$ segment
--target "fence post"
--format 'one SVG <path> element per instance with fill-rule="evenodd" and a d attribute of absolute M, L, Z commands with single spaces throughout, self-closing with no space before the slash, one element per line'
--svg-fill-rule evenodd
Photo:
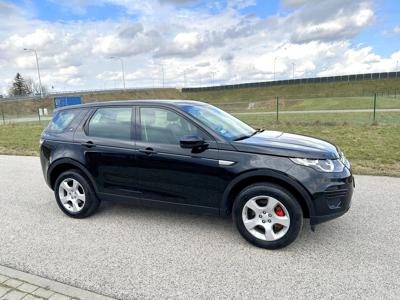
<path fill-rule="evenodd" d="M 5 119 L 3 105 L 1 108 L 2 115 L 3 125 L 5 125 Z"/>
<path fill-rule="evenodd" d="M 377 93 L 374 93 L 374 101 L 373 116 L 373 120 L 375 123 L 376 119 L 376 107 Z"/>
<path fill-rule="evenodd" d="M 279 121 L 279 96 L 276 96 L 276 121 Z"/>
<path fill-rule="evenodd" d="M 35 100 L 33 100 L 35 104 L 37 110 L 38 118 L 39 122 L 41 122 L 40 109 L 40 99 L 39 101 Z"/>

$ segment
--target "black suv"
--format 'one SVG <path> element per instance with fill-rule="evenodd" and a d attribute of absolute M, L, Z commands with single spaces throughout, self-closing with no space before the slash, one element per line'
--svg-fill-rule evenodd
<path fill-rule="evenodd" d="M 295 240 L 302 226 L 303 218 L 309 218 L 312 230 L 316 224 L 341 216 L 349 209 L 354 185 L 353 177 L 349 163 L 337 147 L 325 141 L 309 137 L 273 131 L 256 130 L 227 113 L 209 104 L 194 101 L 178 100 L 147 100 L 143 101 L 120 101 L 79 105 L 56 110 L 52 120 L 41 136 L 41 164 L 47 184 L 53 189 L 60 209 L 69 216 L 77 218 L 87 217 L 95 212 L 101 200 L 108 200 L 162 207 L 180 208 L 225 216 L 231 214 L 239 231 L 245 239 L 259 247 L 271 249 L 284 247 Z"/>

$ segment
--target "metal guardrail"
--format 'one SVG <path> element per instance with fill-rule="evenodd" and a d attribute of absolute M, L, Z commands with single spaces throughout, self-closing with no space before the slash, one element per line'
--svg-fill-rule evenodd
<path fill-rule="evenodd" d="M 382 73 L 374 73 L 358 74 L 335 76 L 323 77 L 305 78 L 295 79 L 281 80 L 258 82 L 237 84 L 216 86 L 212 86 L 191 88 L 182 88 L 182 92 L 196 92 L 205 91 L 220 90 L 233 89 L 244 88 L 261 87 L 265 87 L 283 85 L 292 85 L 301 84 L 320 83 L 343 82 L 347 82 L 367 80 L 372 80 L 389 79 L 400 78 L 400 72 L 384 72 Z"/>
<path fill-rule="evenodd" d="M 66 96 L 85 95 L 95 93 L 103 93 L 118 92 L 141 91 L 152 90 L 173 89 L 177 89 L 174 87 L 156 88 L 150 87 L 152 88 L 146 88 L 142 87 L 144 88 L 128 88 L 124 89 L 120 88 L 116 89 L 101 89 L 85 90 L 67 91 L 51 92 L 44 95 L 43 98 L 52 98 L 56 96 Z M 41 99 L 40 95 L 32 95 L 30 96 L 5 97 L 1 98 L 0 97 L 0 102 L 4 102 L 24 100 L 37 100 Z"/>

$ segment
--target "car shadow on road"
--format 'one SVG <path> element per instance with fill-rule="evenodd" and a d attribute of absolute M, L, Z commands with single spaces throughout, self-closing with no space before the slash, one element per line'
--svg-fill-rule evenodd
<path fill-rule="evenodd" d="M 210 234 L 220 237 L 231 243 L 237 243 L 251 247 L 239 234 L 230 216 L 223 217 L 219 216 L 176 210 L 168 208 L 168 209 L 155 208 L 132 204 L 123 204 L 111 202 L 103 202 L 96 216 L 100 218 L 112 215 L 114 219 L 116 215 L 120 221 L 129 223 L 133 219 L 145 226 L 152 226 L 152 222 L 156 220 L 168 228 L 183 228 L 195 231 L 199 233 Z M 323 224 L 317 226 L 314 233 L 309 224 L 309 219 L 304 219 L 303 228 L 296 242 L 285 249 L 285 251 L 299 251 L 297 249 L 325 247 L 337 242 L 343 240 L 344 226 L 341 222 L 336 220 Z"/>

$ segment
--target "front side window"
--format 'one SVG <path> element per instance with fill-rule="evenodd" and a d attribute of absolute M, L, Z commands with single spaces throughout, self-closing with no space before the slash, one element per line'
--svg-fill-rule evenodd
<path fill-rule="evenodd" d="M 189 136 L 197 136 L 202 138 L 206 138 L 205 134 L 189 121 L 178 114 L 172 111 L 166 109 L 149 107 L 149 108 L 140 108 L 140 115 L 141 129 L 140 133 L 142 141 L 151 143 L 170 144 L 174 144 L 178 145 L 182 137 Z"/>
<path fill-rule="evenodd" d="M 252 135 L 255 131 L 254 129 L 245 123 L 239 120 L 233 116 L 214 106 L 205 104 L 197 105 L 185 104 L 180 105 L 182 110 L 188 113 L 222 137 L 231 141 Z"/>
<path fill-rule="evenodd" d="M 79 109 L 71 109 L 69 110 L 63 110 L 55 112 L 53 117 L 47 128 L 48 131 L 61 133 L 61 132 L 65 131 L 75 118 L 79 115 L 80 111 Z"/>
<path fill-rule="evenodd" d="M 131 121 L 132 113 L 132 109 L 128 107 L 121 108 L 117 107 L 107 108 L 101 108 L 97 110 L 90 120 L 88 126 L 88 136 L 107 138 L 117 139 L 124 140 L 131 140 L 131 131 L 132 125 Z"/>

